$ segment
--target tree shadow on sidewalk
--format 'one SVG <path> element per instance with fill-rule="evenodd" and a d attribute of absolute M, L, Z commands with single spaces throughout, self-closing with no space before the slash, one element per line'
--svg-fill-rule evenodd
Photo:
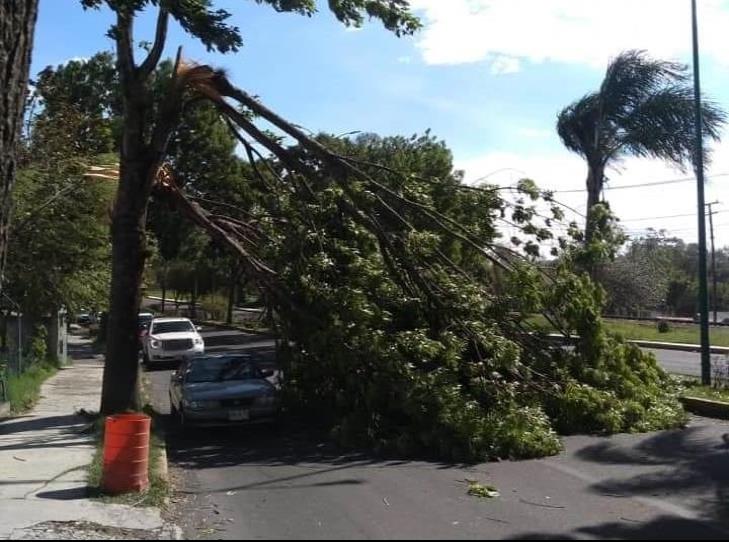
<path fill-rule="evenodd" d="M 26 432 L 32 432 L 67 427 L 69 432 L 78 432 L 80 428 L 86 421 L 82 418 L 73 414 L 64 415 L 41 417 L 24 416 L 16 418 L 12 418 L 0 423 L 0 436 L 16 434 Z"/>

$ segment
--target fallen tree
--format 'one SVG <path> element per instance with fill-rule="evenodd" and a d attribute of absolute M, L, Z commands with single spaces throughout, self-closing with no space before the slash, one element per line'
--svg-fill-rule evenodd
<path fill-rule="evenodd" d="M 183 109 L 202 99 L 213 101 L 236 134 L 250 161 L 254 175 L 249 186 L 258 193 L 258 214 L 226 207 L 222 201 L 214 213 L 187 197 L 175 182 L 172 167 L 160 168 L 155 189 L 170 198 L 178 210 L 239 255 L 246 272 L 275 307 L 285 351 L 289 403 L 328 424 L 340 442 L 411 454 L 430 453 L 444 458 L 476 460 L 497 457 L 532 457 L 555 453 L 559 448 L 557 433 L 638 431 L 680 426 L 685 419 L 667 378 L 651 356 L 607 333 L 600 316 L 604 298 L 602 290 L 573 268 L 585 268 L 584 259 L 610 250 L 609 220 L 603 216 L 588 247 L 574 248 L 564 239 L 558 267 L 546 274 L 524 255 L 535 255 L 541 241 L 552 238 L 550 222 L 563 218 L 551 196 L 524 180 L 516 190 L 521 196 L 515 205 L 502 196 L 499 187 L 466 187 L 449 166 L 444 176 L 432 177 L 426 169 L 404 172 L 348 147 L 348 141 L 324 136 L 312 137 L 230 83 L 222 71 L 178 62 L 169 109 Z M 558 330 L 579 336 L 574 350 L 555 349 L 525 315 L 542 312 Z M 508 248 L 497 236 L 499 220 L 521 230 L 520 249 Z M 540 217 L 533 203 L 541 198 L 552 205 L 552 216 Z M 277 133 L 258 127 L 259 121 L 267 121 Z"/>

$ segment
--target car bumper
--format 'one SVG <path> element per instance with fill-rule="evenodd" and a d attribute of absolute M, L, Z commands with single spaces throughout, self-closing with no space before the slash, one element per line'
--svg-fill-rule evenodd
<path fill-rule="evenodd" d="M 239 410 L 241 409 L 225 409 L 225 408 L 209 410 L 185 410 L 185 422 L 192 425 L 203 427 L 240 426 L 262 424 L 274 422 L 278 418 L 279 412 L 278 408 L 253 408 L 248 409 L 249 415 L 248 419 L 239 419 L 235 416 L 231 416 L 231 411 Z"/>
<path fill-rule="evenodd" d="M 150 349 L 148 357 L 150 361 L 180 361 L 188 357 L 189 357 L 205 354 L 205 349 L 204 345 L 195 345 L 192 349 L 176 351 L 162 350 L 161 349 L 157 350 Z"/>

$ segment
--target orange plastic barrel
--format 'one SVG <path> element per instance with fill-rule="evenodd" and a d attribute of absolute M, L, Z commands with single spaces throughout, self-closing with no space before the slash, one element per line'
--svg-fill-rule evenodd
<path fill-rule="evenodd" d="M 109 494 L 117 494 L 144 491 L 148 486 L 148 464 L 151 420 L 149 416 L 141 414 L 122 414 L 106 417 L 103 457 L 102 489 Z"/>

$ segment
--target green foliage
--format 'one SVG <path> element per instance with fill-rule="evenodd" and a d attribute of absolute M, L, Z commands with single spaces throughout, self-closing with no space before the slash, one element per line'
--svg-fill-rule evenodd
<path fill-rule="evenodd" d="M 68 103 L 66 108 L 56 103 L 53 117 L 47 111 L 33 126 L 26 148 L 27 156 L 19 173 L 14 200 L 14 215 L 7 267 L 7 286 L 11 296 L 19 302 L 27 315 L 42 316 L 64 305 L 72 312 L 82 307 L 102 308 L 106 302 L 109 281 L 110 249 L 108 227 L 109 209 L 117 187 L 112 183 L 83 177 L 88 164 L 107 160 L 108 156 L 89 157 L 70 134 L 78 134 L 87 118 Z"/>
<path fill-rule="evenodd" d="M 659 321 L 657 325 L 657 329 L 659 333 L 668 333 L 671 331 L 671 327 L 668 321 L 662 320 L 660 321 Z"/>
<path fill-rule="evenodd" d="M 28 411 L 34 406 L 40 397 L 40 391 L 42 384 L 56 372 L 56 368 L 46 363 L 33 363 L 26 371 L 19 375 L 11 374 L 8 379 L 8 384 L 9 400 L 12 412 L 18 414 Z"/>
<path fill-rule="evenodd" d="M 211 319 L 217 321 L 221 321 L 225 319 L 228 306 L 228 301 L 226 297 L 215 294 L 209 294 L 201 297 L 200 299 L 200 303 L 204 312 L 210 315 Z"/>
<path fill-rule="evenodd" d="M 48 334 L 45 326 L 41 325 L 37 325 L 34 330 L 29 352 L 31 359 L 42 362 L 46 360 L 48 356 L 47 343 Z"/>
<path fill-rule="evenodd" d="M 72 60 L 63 65 L 54 67 L 48 66 L 39 73 L 35 82 L 37 103 L 33 105 L 41 108 L 33 122 L 36 133 L 33 140 L 36 150 L 41 150 L 46 144 L 38 135 L 54 133 L 51 125 L 64 123 L 65 134 L 76 153 L 82 155 L 96 155 L 112 152 L 118 148 L 121 124 L 121 97 L 114 56 L 108 52 L 99 52 L 87 60 Z M 63 120 L 67 115 L 74 115 L 73 125 Z"/>
<path fill-rule="evenodd" d="M 185 31 L 199 39 L 210 50 L 214 50 L 224 53 L 237 51 L 243 44 L 240 29 L 228 24 L 230 13 L 223 9 L 216 9 L 214 0 L 191 0 L 171 2 L 156 0 L 80 0 L 85 9 L 98 9 L 104 2 L 113 10 L 132 15 L 150 5 L 162 5 L 180 25 Z M 405 0 L 329 0 L 328 5 L 336 18 L 348 26 L 360 27 L 366 17 L 379 19 L 387 29 L 399 35 L 412 33 L 420 27 L 420 23 L 409 11 L 409 2 Z M 255 0 L 256 3 L 268 5 L 279 12 L 292 12 L 307 16 L 313 15 L 316 11 L 316 0 Z"/>
<path fill-rule="evenodd" d="M 499 497 L 500 495 L 498 491 L 494 486 L 481 484 L 475 481 L 468 481 L 468 495 L 483 499 L 490 499 Z"/>
<path fill-rule="evenodd" d="M 463 461 L 503 457 L 539 457 L 560 451 L 557 431 L 615 432 L 673 427 L 683 422 L 682 411 L 655 360 L 607 333 L 601 318 L 605 295 L 586 275 L 576 274 L 577 261 L 588 261 L 582 249 L 568 247 L 557 270 L 548 277 L 528 261 L 513 253 L 509 272 L 496 266 L 476 247 L 446 232 L 412 205 L 396 204 L 400 219 L 384 213 L 376 215 L 387 235 L 377 237 L 365 222 L 342 211 L 347 200 L 361 209 L 372 208 L 384 192 L 370 192 L 353 178 L 343 189 L 324 174 L 306 191 L 296 192 L 297 178 L 282 170 L 280 179 L 270 178 L 259 183 L 260 206 L 283 220 L 271 222 L 266 253 L 292 297 L 291 304 L 276 306 L 287 374 L 286 391 L 291 407 L 331 426 L 333 436 L 346 446 L 371 446 L 380 451 L 408 455 L 427 455 Z M 384 185 L 436 210 L 490 247 L 498 238 L 496 223 L 508 207 L 495 190 L 460 190 L 461 175 L 453 171 L 449 149 L 431 136 L 382 138 L 369 135 L 346 141 L 322 135 L 319 139 L 340 155 L 352 157 Z M 543 311 L 582 338 L 573 352 L 549 347 L 521 316 Z M 612 253 L 618 234 L 608 231 L 613 221 L 607 213 L 593 243 L 592 253 L 602 257 Z M 525 200 L 511 220 L 528 225 L 535 215 Z M 543 196 L 531 182 L 523 182 L 520 190 L 526 199 L 536 200 Z M 538 245 L 538 227 L 528 241 Z"/>

